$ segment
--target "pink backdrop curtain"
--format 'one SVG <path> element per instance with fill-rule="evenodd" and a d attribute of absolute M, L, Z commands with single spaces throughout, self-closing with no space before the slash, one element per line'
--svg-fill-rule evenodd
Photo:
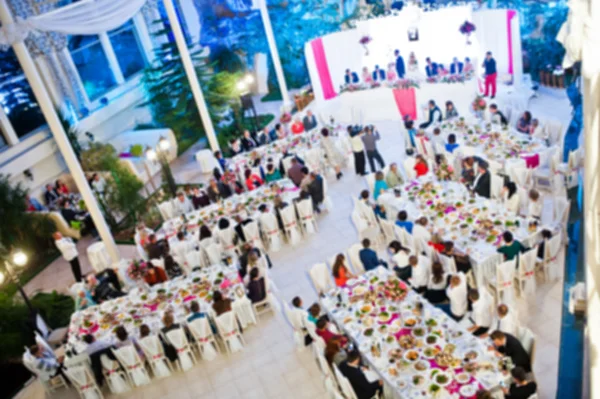
<path fill-rule="evenodd" d="M 395 101 L 399 111 L 402 117 L 409 115 L 411 119 L 416 120 L 417 118 L 416 94 L 414 88 L 407 89 L 394 89 L 393 92 Z"/>
<path fill-rule="evenodd" d="M 324 96 L 325 100 L 333 98 L 337 95 L 334 89 L 332 80 L 327 61 L 322 39 L 320 38 L 311 41 L 311 45 L 313 52 L 316 66 Z"/>

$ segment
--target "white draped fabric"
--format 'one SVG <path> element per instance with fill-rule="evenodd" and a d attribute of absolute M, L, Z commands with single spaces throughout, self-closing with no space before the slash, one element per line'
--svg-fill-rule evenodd
<path fill-rule="evenodd" d="M 146 2 L 146 0 L 84 0 L 58 9 L 23 20 L 19 20 L 11 26 L 4 27 L 0 33 L 0 45 L 9 45 L 14 42 L 24 39 L 29 34 L 37 32 L 54 32 L 77 35 L 92 35 L 112 30 L 122 25 L 136 14 Z"/>

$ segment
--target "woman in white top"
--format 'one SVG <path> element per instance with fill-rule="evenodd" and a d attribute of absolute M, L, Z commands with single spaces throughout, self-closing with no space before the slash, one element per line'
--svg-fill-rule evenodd
<path fill-rule="evenodd" d="M 429 281 L 429 270 L 431 266 L 429 259 L 423 256 L 411 256 L 409 259 L 409 263 L 412 267 L 411 280 L 411 285 L 418 293 L 422 293 L 426 291 Z"/>
<path fill-rule="evenodd" d="M 428 280 L 426 296 L 430 303 L 435 304 L 446 302 L 448 298 L 446 294 L 446 288 L 448 284 L 448 276 L 445 271 L 441 263 L 435 261 L 432 265 L 430 274 Z"/>
<path fill-rule="evenodd" d="M 529 199 L 528 214 L 527 216 L 541 220 L 543 208 L 542 200 L 539 193 L 536 190 L 532 189 L 529 192 Z"/>
<path fill-rule="evenodd" d="M 388 248 L 391 256 L 391 260 L 394 266 L 401 268 L 408 266 L 409 264 L 410 249 L 403 247 L 399 241 L 395 240 L 389 243 Z"/>
<path fill-rule="evenodd" d="M 352 126 L 348 126 L 348 134 L 350 137 L 350 141 L 354 157 L 355 171 L 357 175 L 365 175 L 365 163 L 364 144 L 362 139 L 363 131 L 355 131 Z"/>
<path fill-rule="evenodd" d="M 519 214 L 520 208 L 519 196 L 517 191 L 517 187 L 515 183 L 508 181 L 510 182 L 505 182 L 502 191 L 502 202 L 506 209 L 512 212 Z"/>
<path fill-rule="evenodd" d="M 469 330 L 474 336 L 481 336 L 487 333 L 492 324 L 492 318 L 491 304 L 486 294 L 480 295 L 477 290 L 470 291 L 468 296 L 472 303 L 472 309 L 471 318 L 474 324 Z"/>
<path fill-rule="evenodd" d="M 460 272 L 452 276 L 450 280 L 450 284 L 446 290 L 446 294 L 450 301 L 450 307 L 451 317 L 457 322 L 461 320 L 467 312 L 468 308 L 467 289 L 466 279 L 464 273 Z"/>

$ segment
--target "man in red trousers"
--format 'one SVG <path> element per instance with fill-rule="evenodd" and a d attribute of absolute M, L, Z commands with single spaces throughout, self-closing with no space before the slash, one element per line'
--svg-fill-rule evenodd
<path fill-rule="evenodd" d="M 485 69 L 485 92 L 484 97 L 487 97 L 490 93 L 492 99 L 495 98 L 496 92 L 497 71 L 495 59 L 492 57 L 492 53 L 488 51 L 486 54 L 486 57 L 484 61 L 483 66 Z"/>

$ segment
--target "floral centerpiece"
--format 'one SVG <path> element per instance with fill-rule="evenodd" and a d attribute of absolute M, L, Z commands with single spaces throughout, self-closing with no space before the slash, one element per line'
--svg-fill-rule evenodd
<path fill-rule="evenodd" d="M 466 44 L 471 45 L 470 36 L 476 29 L 476 28 L 474 24 L 468 21 L 466 21 L 460 26 L 459 30 L 460 32 L 461 33 L 466 36 L 467 40 Z"/>
<path fill-rule="evenodd" d="M 385 298 L 392 301 L 401 301 L 407 296 L 408 290 L 406 284 L 400 280 L 394 278 L 387 281 L 381 287 L 381 289 Z"/>
<path fill-rule="evenodd" d="M 286 112 L 281 115 L 280 120 L 281 123 L 290 123 L 292 118 L 290 113 Z"/>
<path fill-rule="evenodd" d="M 359 41 L 359 44 L 362 45 L 365 50 L 365 55 L 369 55 L 368 46 L 368 45 L 372 40 L 371 36 L 365 35 L 361 37 Z"/>
<path fill-rule="evenodd" d="M 438 179 L 439 180 L 443 181 L 447 181 L 452 180 L 453 174 L 453 168 L 445 161 L 439 165 L 435 171 L 435 174 Z"/>
<path fill-rule="evenodd" d="M 472 109 L 475 111 L 485 111 L 486 107 L 486 103 L 485 99 L 481 96 L 477 95 L 475 99 L 472 104 Z"/>
<path fill-rule="evenodd" d="M 440 81 L 442 83 L 464 83 L 465 81 L 465 76 L 463 75 L 447 75 L 443 77 L 442 77 Z"/>
<path fill-rule="evenodd" d="M 420 88 L 419 84 L 416 80 L 410 79 L 399 79 L 392 84 L 392 87 L 397 89 L 401 89 Z"/>
<path fill-rule="evenodd" d="M 135 281 L 143 279 L 147 272 L 148 268 L 147 263 L 143 261 L 133 260 L 129 265 L 127 270 L 127 274 L 129 278 Z"/>

